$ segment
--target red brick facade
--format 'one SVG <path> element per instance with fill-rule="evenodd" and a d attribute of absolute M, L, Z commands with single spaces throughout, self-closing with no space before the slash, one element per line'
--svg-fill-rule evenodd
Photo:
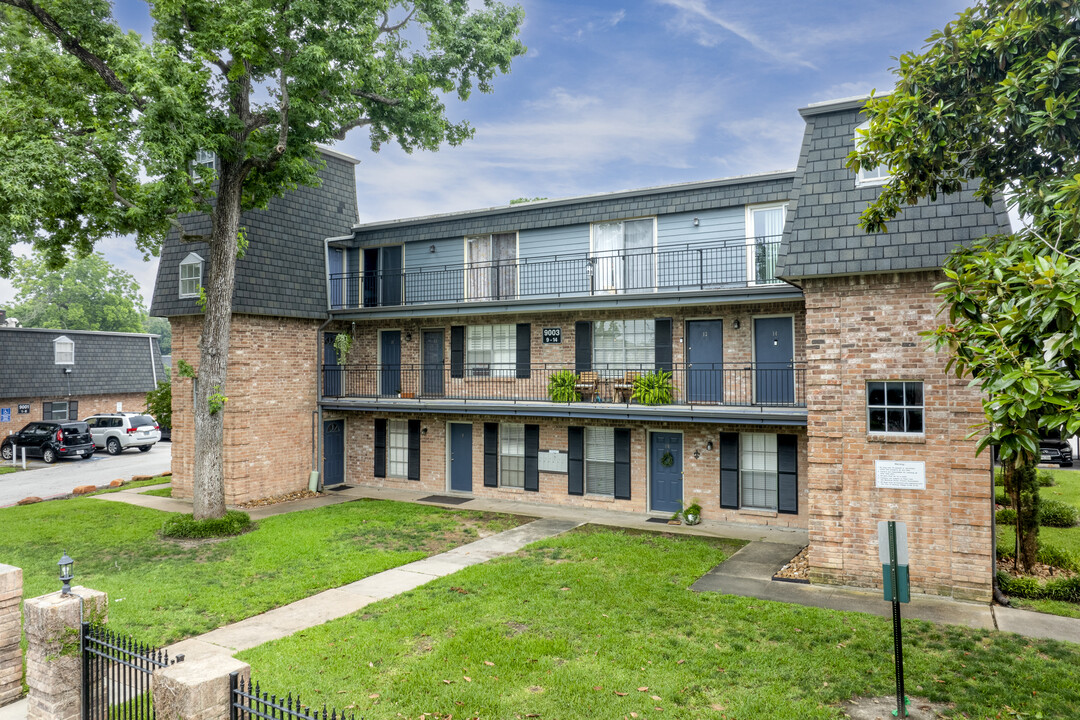
<path fill-rule="evenodd" d="M 19 430 L 27 423 L 52 418 L 43 418 L 43 402 L 78 402 L 76 417 L 71 419 L 83 419 L 92 415 L 101 413 L 126 412 L 143 412 L 146 408 L 146 393 L 128 393 L 119 395 L 85 395 L 62 397 L 13 398 L 0 400 L 0 407 L 11 408 L 11 423 L 0 423 L 0 435 L 6 435 Z M 18 405 L 30 404 L 30 412 L 26 414 L 18 414 Z M 165 379 L 164 370 L 161 379 Z"/>

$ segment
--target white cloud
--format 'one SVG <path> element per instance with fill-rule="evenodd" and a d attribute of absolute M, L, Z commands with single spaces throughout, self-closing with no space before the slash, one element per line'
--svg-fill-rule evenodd
<path fill-rule="evenodd" d="M 609 13 L 596 13 L 584 16 L 573 16 L 562 18 L 552 24 L 551 30 L 565 40 L 578 41 L 582 40 L 589 36 L 610 30 L 619 25 L 626 18 L 626 12 L 623 8 Z"/>

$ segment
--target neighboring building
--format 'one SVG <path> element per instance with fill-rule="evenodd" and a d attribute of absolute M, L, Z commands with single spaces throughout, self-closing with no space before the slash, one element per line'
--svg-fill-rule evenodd
<path fill-rule="evenodd" d="M 145 394 L 156 387 L 156 382 L 165 378 L 157 335 L 88 331 L 0 327 L 0 435 L 7 435 L 22 428 L 27 422 L 43 420 L 76 420 L 98 413 L 122 410 L 139 411 L 145 409 Z"/>
<path fill-rule="evenodd" d="M 231 502 L 303 488 L 316 450 L 306 438 L 309 418 L 320 417 L 324 483 L 343 482 L 612 509 L 665 517 L 696 498 L 706 519 L 808 529 L 811 570 L 817 580 L 873 586 L 881 581 L 874 538 L 878 519 L 908 520 L 913 585 L 920 591 L 976 598 L 990 596 L 992 487 L 987 467 L 964 436 L 980 415 L 979 394 L 945 372 L 946 358 L 927 351 L 920 332 L 935 326 L 936 301 L 931 293 L 944 257 L 954 246 L 1009 227 L 1002 204 L 989 209 L 968 192 L 906 209 L 885 235 L 866 235 L 856 221 L 885 178 L 880 172 L 857 176 L 845 168 L 864 98 L 803 108 L 808 127 L 796 170 L 360 225 L 315 244 L 320 224 L 339 219 L 306 202 L 284 236 L 270 231 L 267 262 L 239 266 L 226 421 L 226 497 Z M 193 359 L 198 321 L 180 298 L 190 251 L 172 243 L 164 251 L 152 314 L 172 316 L 176 356 Z M 279 304 L 280 280 L 247 296 L 241 283 L 286 266 L 295 289 Z M 634 384 L 661 374 L 671 380 L 658 405 L 630 401 Z M 174 467 L 174 493 L 190 492 L 190 463 Z M 353 338 L 348 356 L 339 360 L 333 342 L 340 333 Z M 249 229 L 252 251 L 263 240 Z M 907 482 L 921 489 L 881 488 Z"/>

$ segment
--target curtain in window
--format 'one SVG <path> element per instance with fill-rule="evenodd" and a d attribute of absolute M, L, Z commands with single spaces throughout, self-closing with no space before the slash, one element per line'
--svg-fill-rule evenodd
<path fill-rule="evenodd" d="M 775 207 L 752 211 L 754 246 L 754 281 L 760 283 L 773 282 L 775 278 L 775 273 L 779 239 L 783 232 L 785 216 L 784 207 Z"/>
<path fill-rule="evenodd" d="M 762 509 L 775 510 L 777 506 L 777 444 L 776 435 L 761 433 L 742 433 L 741 438 L 740 469 L 742 501 L 742 506 Z"/>
<path fill-rule="evenodd" d="M 623 286 L 622 269 L 620 261 L 620 254 L 623 245 L 622 236 L 622 222 L 613 223 L 597 223 L 593 225 L 594 283 L 595 292 L 618 292 Z"/>
<path fill-rule="evenodd" d="M 621 378 L 626 371 L 647 371 L 652 369 L 655 363 L 655 321 L 650 319 L 598 321 L 594 323 L 593 337 L 594 357 L 593 367 L 603 378 Z"/>
<path fill-rule="evenodd" d="M 623 222 L 624 258 L 624 288 L 632 290 L 652 289 L 655 284 L 653 245 L 653 219 L 629 221 Z"/>
<path fill-rule="evenodd" d="M 516 262 L 517 246 L 516 233 L 499 233 L 499 234 L 479 236 L 467 238 L 467 247 L 466 298 L 474 300 L 516 298 L 517 272 Z"/>
<path fill-rule="evenodd" d="M 614 495 L 615 470 L 614 445 L 614 428 L 600 428 L 586 427 L 585 432 L 585 491 L 589 494 Z"/>
<path fill-rule="evenodd" d="M 516 297 L 517 273 L 516 259 L 517 249 L 517 239 L 515 233 L 503 233 L 492 235 L 493 253 L 496 266 L 493 276 L 495 286 L 492 291 L 492 297 L 500 299 L 511 299 Z"/>
<path fill-rule="evenodd" d="M 500 486 L 524 488 L 524 467 L 525 439 L 524 424 L 504 424 L 500 424 Z"/>
<path fill-rule="evenodd" d="M 490 290 L 492 270 L 491 266 L 492 258 L 491 236 L 480 236 L 467 238 L 467 261 L 468 265 L 466 273 L 467 282 L 466 295 L 467 299 L 488 299 Z"/>

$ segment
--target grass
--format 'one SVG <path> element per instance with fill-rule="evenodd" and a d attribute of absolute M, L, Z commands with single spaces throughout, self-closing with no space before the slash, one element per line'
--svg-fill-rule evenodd
<path fill-rule="evenodd" d="M 219 542 L 170 541 L 159 538 L 159 530 L 171 513 L 98 500 L 78 498 L 0 510 L 0 559 L 24 569 L 24 598 L 59 590 L 57 561 L 65 550 L 75 559 L 75 583 L 109 593 L 109 628 L 152 644 L 173 642 L 427 556 L 476 539 L 480 532 L 497 532 L 521 523 L 521 518 L 382 501 L 359 501 L 267 518 L 252 532 Z"/>
<path fill-rule="evenodd" d="M 149 490 L 144 491 L 139 494 L 154 496 L 163 497 L 171 497 L 172 488 L 168 487 L 166 488 L 160 488 Z"/>
<path fill-rule="evenodd" d="M 8 466 L 6 467 L 0 467 L 0 475 L 8 474 L 16 472 L 20 469 Z"/>
<path fill-rule="evenodd" d="M 264 689 L 279 694 L 291 692 L 312 706 L 346 708 L 370 720 L 427 717 L 591 719 L 596 718 L 841 718 L 837 704 L 854 696 L 887 696 L 894 692 L 891 621 L 882 618 L 688 590 L 689 585 L 734 549 L 709 538 L 650 535 L 589 527 L 529 546 L 515 555 L 470 568 L 368 607 L 364 611 L 241 653 Z M 954 704 L 953 718 L 1020 717 L 1009 710 L 1049 717 L 1072 717 L 1080 701 L 1080 646 L 905 620 L 905 662 L 908 693 Z"/>
<path fill-rule="evenodd" d="M 86 495 L 91 496 L 114 493 L 138 488 L 148 486 L 159 485 L 171 482 L 171 476 L 159 476 L 150 479 L 131 482 L 127 482 L 123 485 L 119 487 L 101 489 Z"/>

